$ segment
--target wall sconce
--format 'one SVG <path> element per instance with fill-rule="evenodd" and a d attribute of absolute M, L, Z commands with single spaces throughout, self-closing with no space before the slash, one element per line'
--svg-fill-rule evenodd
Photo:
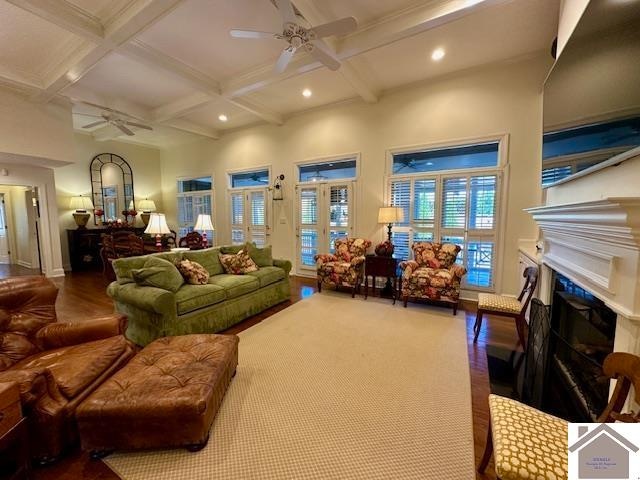
<path fill-rule="evenodd" d="M 283 187 L 282 182 L 285 178 L 286 177 L 282 174 L 281 174 L 277 176 L 273 186 L 273 194 L 272 196 L 273 200 L 283 200 Z"/>

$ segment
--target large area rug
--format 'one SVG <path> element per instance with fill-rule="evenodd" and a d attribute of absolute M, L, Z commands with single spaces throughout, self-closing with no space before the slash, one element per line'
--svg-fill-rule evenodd
<path fill-rule="evenodd" d="M 198 453 L 189 453 L 185 449 L 115 454 L 104 461 L 125 480 L 152 479 L 438 479 L 466 480 L 474 478 L 474 465 L 470 385 L 464 313 L 454 317 L 449 310 L 419 305 L 392 306 L 391 301 L 371 298 L 365 300 L 331 292 L 324 292 L 300 301 L 240 334 L 238 370 L 214 423 L 207 447 Z"/>

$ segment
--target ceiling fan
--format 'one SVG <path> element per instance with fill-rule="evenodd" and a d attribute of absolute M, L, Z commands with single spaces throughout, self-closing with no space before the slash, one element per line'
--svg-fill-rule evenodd
<path fill-rule="evenodd" d="M 129 136 L 133 136 L 136 134 L 127 127 L 131 126 L 147 130 L 153 130 L 152 127 L 135 122 L 128 121 L 112 113 L 101 113 L 102 120 L 97 121 L 83 126 L 82 128 L 87 129 L 106 124 L 113 125 L 125 134 Z M 86 115 L 90 117 L 95 115 Z"/>
<path fill-rule="evenodd" d="M 263 39 L 269 39 L 274 38 L 286 41 L 288 45 L 282 52 L 275 66 L 275 71 L 279 73 L 284 71 L 298 49 L 302 49 L 308 52 L 316 59 L 332 70 L 340 69 L 340 61 L 328 45 L 321 38 L 335 35 L 338 36 L 347 34 L 357 30 L 357 20 L 351 16 L 310 28 L 306 28 L 300 24 L 290 0 L 274 0 L 283 21 L 283 33 L 276 33 L 234 29 L 230 31 L 230 35 L 236 38 Z"/>

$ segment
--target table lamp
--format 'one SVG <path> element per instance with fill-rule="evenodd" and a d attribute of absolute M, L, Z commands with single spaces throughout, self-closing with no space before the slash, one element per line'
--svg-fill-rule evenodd
<path fill-rule="evenodd" d="M 378 223 L 382 223 L 387 224 L 388 232 L 388 240 L 391 244 L 392 224 L 395 223 L 404 221 L 404 216 L 403 207 L 398 207 L 388 206 L 386 207 L 380 207 L 378 215 Z"/>
<path fill-rule="evenodd" d="M 140 216 L 145 226 L 149 225 L 150 213 L 156 211 L 156 206 L 153 200 L 146 199 L 139 201 L 139 208 L 142 212 Z"/>
<path fill-rule="evenodd" d="M 211 219 L 211 216 L 207 214 L 199 214 L 195 225 L 194 230 L 202 232 L 203 241 L 202 239 L 203 248 L 208 248 L 207 231 L 212 231 L 214 230 Z"/>
<path fill-rule="evenodd" d="M 162 247 L 161 239 L 162 235 L 172 233 L 168 226 L 166 222 L 165 214 L 157 213 L 151 213 L 147 227 L 143 233 L 155 235 L 156 241 L 156 248 L 160 251 Z"/>
<path fill-rule="evenodd" d="M 80 195 L 71 197 L 70 204 L 70 208 L 75 210 L 72 215 L 76 224 L 79 229 L 84 229 L 91 215 L 86 210 L 93 210 L 94 206 L 90 198 Z"/>

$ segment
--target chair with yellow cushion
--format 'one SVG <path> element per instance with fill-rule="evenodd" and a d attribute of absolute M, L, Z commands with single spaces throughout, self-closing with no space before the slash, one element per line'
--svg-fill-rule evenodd
<path fill-rule="evenodd" d="M 476 320 L 474 327 L 474 343 L 476 343 L 479 335 L 482 323 L 483 315 L 487 314 L 510 317 L 515 319 L 516 328 L 520 344 L 525 348 L 525 330 L 526 326 L 525 313 L 537 285 L 538 277 L 538 267 L 527 267 L 523 275 L 526 280 L 522 290 L 517 299 L 512 297 L 483 293 L 478 293 L 478 304 Z"/>
<path fill-rule="evenodd" d="M 566 480 L 568 467 L 568 422 L 528 406 L 512 399 L 491 394 L 489 398 L 490 422 L 484 454 L 477 471 L 483 474 L 493 454 L 496 476 L 502 480 L 539 479 Z M 630 385 L 634 386 L 636 402 L 640 402 L 640 357 L 628 353 L 614 352 L 606 357 L 603 366 L 604 375 L 612 379 L 617 379 L 614 391 L 609 402 L 597 420 L 600 423 L 610 423 L 618 421 L 640 423 L 640 414 L 620 413 L 630 391 Z"/>

